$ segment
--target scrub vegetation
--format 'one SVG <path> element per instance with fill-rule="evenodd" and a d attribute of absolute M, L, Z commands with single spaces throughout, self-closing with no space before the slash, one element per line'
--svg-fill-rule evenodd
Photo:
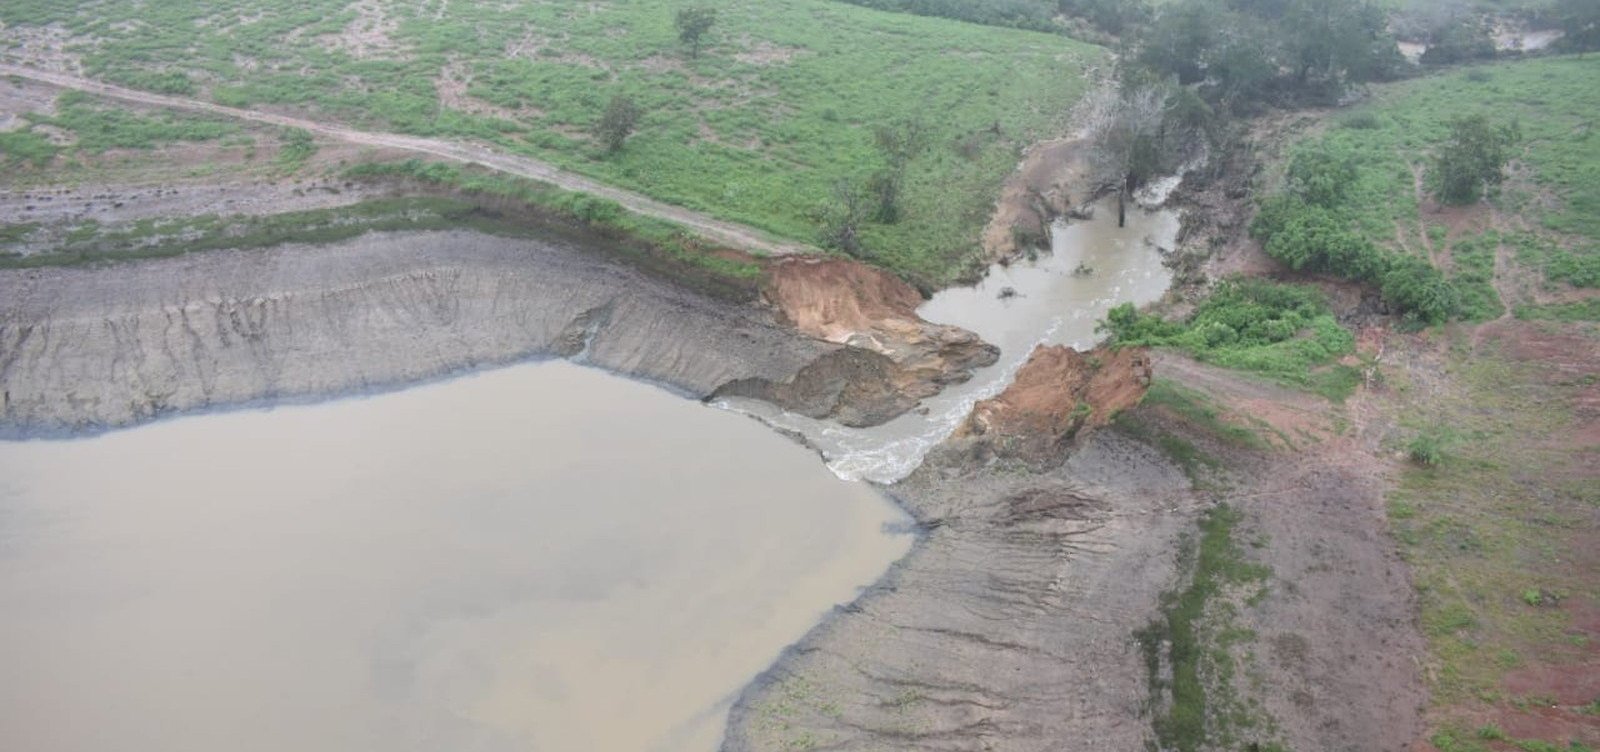
<path fill-rule="evenodd" d="M 1600 58 L 1590 56 L 1540 59 L 1475 67 L 1376 89 L 1371 102 L 1337 118 L 1327 133 L 1298 146 L 1287 164 L 1281 192 L 1266 199 L 1253 229 L 1268 253 L 1294 269 L 1373 283 L 1395 310 L 1425 324 L 1455 317 L 1476 321 L 1495 318 L 1508 308 L 1525 317 L 1591 318 L 1593 307 L 1583 302 L 1549 304 L 1534 301 L 1600 283 L 1600 139 L 1592 135 L 1600 105 Z M 1495 280 L 1497 254 L 1510 266 L 1527 271 L 1538 283 L 1504 301 Z M 1465 201 L 1469 211 L 1446 208 Z"/>
<path fill-rule="evenodd" d="M 0 5 L 0 20 L 17 30 L 55 24 L 71 34 L 87 75 L 136 88 L 198 97 L 233 106 L 280 108 L 369 128 L 490 142 L 674 203 L 793 238 L 816 243 L 841 187 L 864 192 L 873 175 L 889 167 L 873 136 L 878 127 L 915 122 L 926 135 L 898 181 L 896 222 L 862 221 L 855 253 L 927 286 L 947 283 L 980 263 L 979 236 L 1001 182 L 1014 166 L 1021 148 L 1064 127 L 1069 110 L 1107 58 L 1107 51 L 1060 36 L 885 13 L 827 0 L 774 3 L 746 0 L 717 4 L 714 21 L 686 45 L 674 20 L 684 4 L 667 0 L 585 4 L 446 3 L 429 0 L 296 0 L 292 2 L 155 0 L 137 5 L 21 0 Z M 595 128 L 617 96 L 635 103 L 639 115 L 624 148 L 609 149 Z M 41 155 L 46 150 L 31 141 L 18 154 Z"/>
<path fill-rule="evenodd" d="M 1335 320 L 1316 288 L 1242 279 L 1223 282 L 1184 320 L 1168 320 L 1156 314 L 1139 313 L 1130 303 L 1112 309 L 1103 325 L 1115 345 L 1169 347 L 1188 353 L 1200 361 L 1260 374 L 1278 382 L 1312 390 L 1333 400 L 1341 400 L 1359 384 L 1360 374 L 1355 368 L 1334 362 L 1354 350 L 1354 337 Z"/>

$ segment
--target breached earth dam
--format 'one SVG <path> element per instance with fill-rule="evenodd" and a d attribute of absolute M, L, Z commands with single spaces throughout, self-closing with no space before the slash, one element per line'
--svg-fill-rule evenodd
<path fill-rule="evenodd" d="M 850 429 L 746 399 L 690 400 L 741 374 L 790 371 L 819 349 L 746 313 L 709 307 L 556 243 L 545 247 L 458 234 L 376 236 L 328 250 L 306 246 L 141 265 L 139 287 L 81 271 L 19 282 L 21 305 L 44 314 L 17 338 L 7 409 L 56 439 L 0 441 L 0 603 L 0 656 L 16 670 L 0 686 L 0 722 L 29 750 L 393 749 L 398 750 L 708 750 L 717 747 L 740 691 L 837 606 L 850 602 L 912 548 L 911 519 L 864 480 L 889 484 L 910 474 L 978 402 L 1001 391 L 1039 343 L 1092 347 L 1097 323 L 1114 304 L 1156 300 L 1170 282 L 1161 260 L 1179 228 L 1175 212 L 1133 210 L 1124 229 L 1104 202 L 1096 220 L 1056 224 L 1051 248 L 993 268 L 979 285 L 943 291 L 917 309 L 925 320 L 969 329 L 1000 348 L 1000 359 L 885 425 Z M 406 387 L 408 382 L 514 360 L 543 350 L 659 382 L 670 390 L 559 361 L 527 363 Z M 64 341 L 87 355 L 61 367 L 48 357 Z M 82 377 L 106 366 L 128 375 L 111 383 Z M 251 394 L 283 397 L 276 409 L 251 407 Z M 325 393 L 361 396 L 305 405 Z M 171 412 L 179 417 L 120 429 Z"/>

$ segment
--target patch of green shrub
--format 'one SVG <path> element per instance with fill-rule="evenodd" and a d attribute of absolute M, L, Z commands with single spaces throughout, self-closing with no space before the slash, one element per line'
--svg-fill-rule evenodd
<path fill-rule="evenodd" d="M 16 131 L 0 132 L 0 164 L 10 165 L 21 163 L 29 163 L 36 167 L 41 167 L 49 163 L 58 154 L 58 148 L 46 137 L 26 129 Z"/>
<path fill-rule="evenodd" d="M 1131 303 L 1112 308 L 1102 326 L 1115 345 L 1142 345 L 1177 348 L 1206 363 L 1259 373 L 1283 383 L 1309 389 L 1336 401 L 1344 398 L 1355 388 L 1360 376 L 1352 369 L 1332 362 L 1354 351 L 1354 337 L 1336 322 L 1318 292 L 1312 287 L 1272 283 L 1260 280 L 1230 280 L 1219 284 L 1186 321 L 1174 321 L 1150 314 L 1141 314 Z"/>
<path fill-rule="evenodd" d="M 1430 466 L 1436 466 L 1442 464 L 1446 457 L 1446 447 L 1449 440 L 1448 432 L 1436 427 L 1422 431 L 1407 444 L 1407 453 L 1411 460 L 1419 465 Z"/>
<path fill-rule="evenodd" d="M 78 92 L 67 92 L 57 99 L 58 112 L 55 116 L 30 115 L 32 120 L 62 128 L 73 133 L 77 140 L 77 148 L 94 153 L 116 148 L 147 149 L 182 141 L 198 142 L 217 139 L 239 132 L 236 124 L 204 116 L 167 112 L 140 114 L 128 109 L 101 105 L 89 95 Z"/>

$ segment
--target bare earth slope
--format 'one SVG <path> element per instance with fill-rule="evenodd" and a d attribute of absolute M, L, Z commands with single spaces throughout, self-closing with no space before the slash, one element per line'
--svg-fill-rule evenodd
<path fill-rule="evenodd" d="M 287 246 L 244 252 L 216 252 L 107 267 L 58 268 L 0 272 L 0 429 L 9 432 L 79 430 L 128 424 L 169 412 L 256 401 L 304 398 L 401 385 L 466 369 L 539 355 L 568 356 L 703 396 L 732 379 L 758 377 L 781 380 L 838 346 L 798 336 L 759 307 L 722 304 L 672 287 L 565 242 L 514 240 L 454 231 L 441 233 L 373 234 L 332 246 Z"/>
<path fill-rule="evenodd" d="M 730 723 L 725 752 L 796 749 L 877 750 L 1138 750 L 1149 740 L 1143 658 L 1132 634 L 1156 613 L 1158 594 L 1177 577 L 1174 549 L 1198 508 L 1185 478 L 1153 450 L 1109 432 L 1099 432 L 1062 467 L 1041 474 L 1003 466 L 972 468 L 964 453 L 940 453 L 890 492 L 928 529 L 924 541 L 857 603 L 807 636 L 737 702 Z"/>

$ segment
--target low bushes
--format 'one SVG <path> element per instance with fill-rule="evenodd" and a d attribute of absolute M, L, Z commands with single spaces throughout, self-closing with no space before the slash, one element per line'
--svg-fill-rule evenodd
<path fill-rule="evenodd" d="M 1354 337 L 1335 320 L 1317 291 L 1310 287 L 1241 279 L 1221 282 L 1186 321 L 1172 321 L 1153 314 L 1140 314 L 1131 303 L 1112 308 L 1101 328 L 1111 334 L 1114 345 L 1168 346 L 1188 353 L 1200 360 L 1225 367 L 1261 373 L 1275 380 L 1311 390 L 1335 400 L 1348 396 L 1359 378 L 1354 368 L 1329 364 L 1354 350 Z"/>
<path fill-rule="evenodd" d="M 1424 259 L 1387 253 L 1357 230 L 1348 205 L 1347 188 L 1357 180 L 1354 157 L 1324 143 L 1302 150 L 1293 157 L 1288 172 L 1288 190 L 1265 201 L 1250 228 L 1251 235 L 1261 241 L 1267 254 L 1297 271 L 1317 272 L 1360 282 L 1377 284 L 1387 304 L 1409 319 L 1426 324 L 1439 324 L 1461 313 L 1461 294 L 1454 284 Z"/>

